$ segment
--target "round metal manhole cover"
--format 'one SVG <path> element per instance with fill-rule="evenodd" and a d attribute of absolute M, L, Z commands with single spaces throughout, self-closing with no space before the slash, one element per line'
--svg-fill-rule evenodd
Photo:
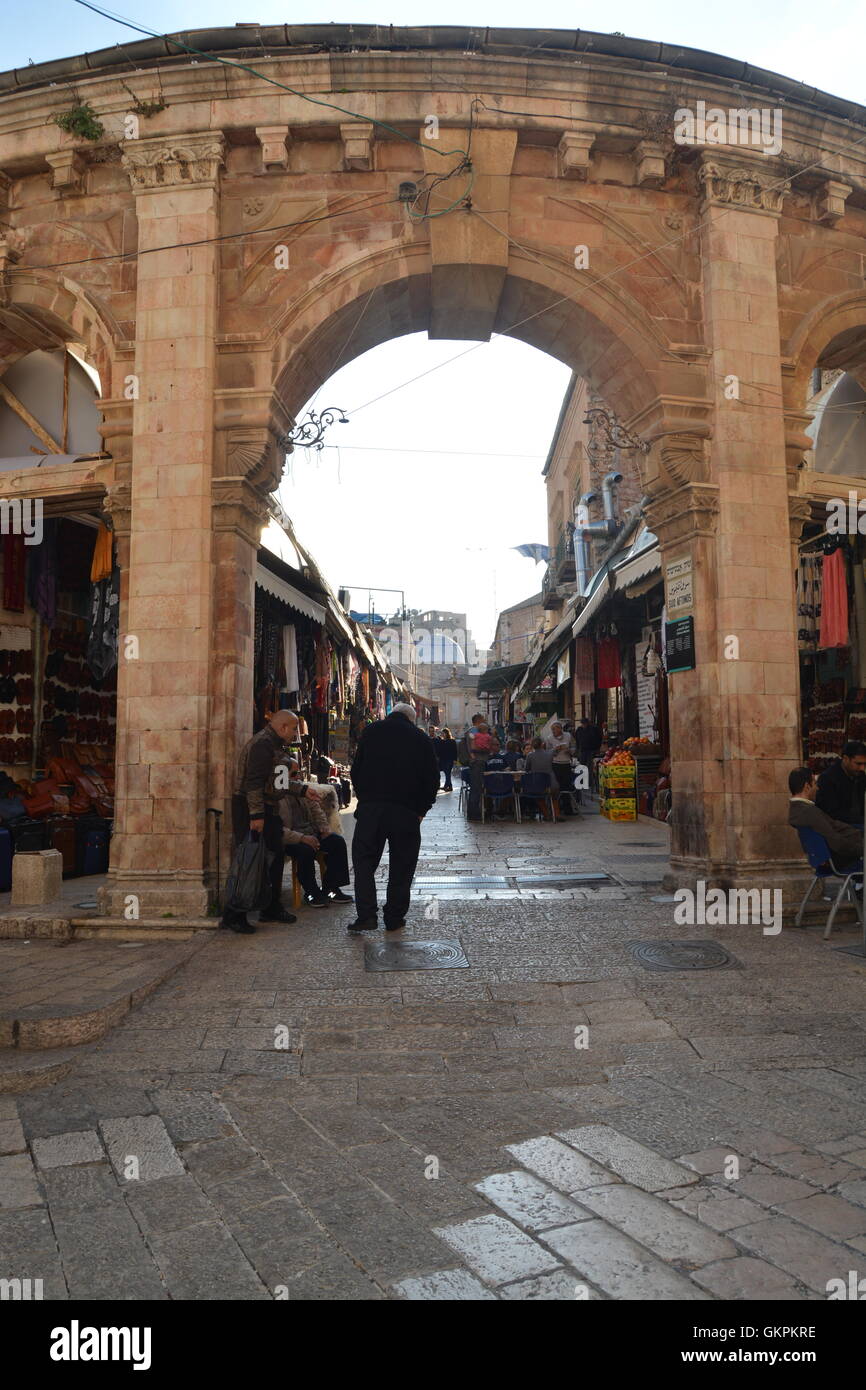
<path fill-rule="evenodd" d="M 658 941 L 631 942 L 629 949 L 634 959 L 646 969 L 660 971 L 703 970 L 721 968 L 738 964 L 729 952 L 717 942 L 710 940 L 688 940 Z"/>
<path fill-rule="evenodd" d="M 459 968 L 468 968 L 469 962 L 459 941 L 455 940 L 424 941 L 414 940 L 408 942 L 392 941 L 371 941 L 365 947 L 365 969 L 369 971 L 410 970 L 425 970 Z"/>

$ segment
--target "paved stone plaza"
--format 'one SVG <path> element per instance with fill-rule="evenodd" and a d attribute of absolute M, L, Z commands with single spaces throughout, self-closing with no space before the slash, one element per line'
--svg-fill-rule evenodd
<path fill-rule="evenodd" d="M 424 971 L 366 971 L 367 938 L 346 936 L 351 910 L 303 911 L 295 928 L 266 927 L 249 939 L 219 932 L 103 1038 L 75 1049 L 71 1073 L 52 1085 L 0 1097 L 0 1276 L 42 1278 L 46 1299 L 103 1299 L 825 1299 L 829 1282 L 866 1262 L 866 962 L 835 948 L 857 941 L 850 927 L 825 944 L 816 928 L 765 936 L 759 927 L 676 927 L 670 903 L 656 902 L 667 860 L 667 830 L 649 821 L 614 826 L 592 813 L 572 823 L 466 826 L 455 796 L 442 796 L 426 823 L 419 878 L 501 877 L 504 887 L 419 886 L 407 939 L 458 941 L 470 967 Z M 719 940 L 738 963 L 724 969 L 666 974 L 642 968 L 627 950 L 632 941 L 686 937 Z M 584 889 L 517 888 L 524 878 L 608 872 L 610 879 Z M 60 958 L 71 962 L 88 943 L 72 942 Z"/>

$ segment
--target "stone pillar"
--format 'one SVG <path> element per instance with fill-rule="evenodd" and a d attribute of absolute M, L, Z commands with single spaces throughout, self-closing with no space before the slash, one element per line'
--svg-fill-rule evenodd
<path fill-rule="evenodd" d="M 138 262 L 128 593 L 121 646 L 118 698 L 118 774 L 121 788 L 109 880 L 100 902 L 105 915 L 120 916 L 134 895 L 139 919 L 201 917 L 208 908 L 204 872 L 210 677 L 213 637 L 211 492 L 218 276 L 215 237 L 219 232 L 218 180 L 224 145 L 222 134 L 205 133 L 184 136 L 181 144 L 159 137 L 125 143 L 122 158 L 135 194 L 140 254 Z M 124 638 L 137 640 L 137 653 L 124 658 Z"/>
<path fill-rule="evenodd" d="M 675 804 L 671 866 L 679 884 L 702 878 L 717 885 L 782 886 L 800 864 L 787 823 L 786 775 L 799 760 L 799 677 L 792 569 L 776 272 L 776 237 L 785 185 L 755 163 L 730 165 L 706 157 L 699 173 L 706 197 L 701 211 L 704 302 L 713 411 L 711 443 L 670 434 L 658 444 L 664 485 L 652 507 L 651 523 L 661 538 L 665 562 L 688 555 L 692 558 L 697 669 L 670 677 L 671 744 L 674 757 Z"/>
<path fill-rule="evenodd" d="M 230 800 L 239 751 L 253 731 L 254 593 L 256 556 L 263 527 L 268 521 L 268 494 L 278 486 L 283 461 L 277 438 L 293 423 L 286 417 L 263 424 L 252 423 L 264 405 L 251 399 L 244 402 L 232 391 L 230 411 L 220 402 L 227 416 L 246 415 L 251 424 L 227 424 L 217 428 L 212 495 L 214 561 L 214 594 L 209 755 L 208 806 L 222 810 L 221 874 L 224 885 L 231 847 Z M 208 884 L 215 889 L 214 826 L 209 832 Z"/>

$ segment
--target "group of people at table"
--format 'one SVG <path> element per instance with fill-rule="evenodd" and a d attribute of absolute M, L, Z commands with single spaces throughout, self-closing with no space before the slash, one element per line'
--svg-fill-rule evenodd
<path fill-rule="evenodd" d="M 587 719 L 581 721 L 577 737 L 563 722 L 550 723 L 547 738 L 535 737 L 523 743 L 515 739 L 501 740 L 490 728 L 483 714 L 473 715 L 471 724 L 458 745 L 446 727 L 433 736 L 433 743 L 444 779 L 444 791 L 452 791 L 452 773 L 454 765 L 460 758 L 468 769 L 468 820 L 482 819 L 482 800 L 490 783 L 486 780 L 510 774 L 518 787 L 525 775 L 539 774 L 539 781 L 532 784 L 545 787 L 545 795 L 520 798 L 524 809 L 538 812 L 547 819 L 561 820 L 567 815 L 579 815 L 579 792 L 575 791 L 575 758 L 581 763 L 591 761 L 601 744 L 601 732 Z"/>
<path fill-rule="evenodd" d="M 819 774 L 804 766 L 789 773 L 789 824 L 796 829 L 811 829 L 823 836 L 836 867 L 845 871 L 862 869 L 864 834 L 864 798 L 866 794 L 866 742 L 850 741 L 844 745 L 841 756 Z"/>

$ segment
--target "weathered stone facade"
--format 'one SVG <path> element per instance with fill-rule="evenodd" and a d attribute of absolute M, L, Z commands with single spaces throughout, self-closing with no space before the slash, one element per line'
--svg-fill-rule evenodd
<path fill-rule="evenodd" d="M 139 120 L 138 139 L 126 139 L 129 96 L 99 55 L 0 76 L 0 364 L 58 340 L 78 343 L 101 375 L 105 464 L 67 467 L 48 484 L 58 496 L 102 495 L 118 536 L 123 575 L 122 632 L 139 636 L 140 659 L 123 662 L 119 686 L 117 812 L 106 912 L 117 913 L 127 892 L 140 894 L 143 916 L 205 909 L 205 807 L 224 805 L 237 743 L 249 733 L 254 555 L 267 497 L 280 475 L 280 438 L 334 366 L 389 338 L 425 329 L 434 337 L 479 338 L 506 331 L 566 361 L 653 449 L 639 462 L 664 556 L 692 555 L 695 577 L 698 668 L 670 681 L 679 817 L 673 834 L 675 870 L 724 882 L 785 875 L 791 845 L 784 824 L 784 775 L 798 756 L 798 679 L 790 539 L 798 537 L 809 489 L 805 403 L 816 364 L 862 371 L 865 361 L 866 111 L 746 68 L 727 83 L 699 54 L 602 36 L 567 36 L 528 57 L 531 37 L 490 38 L 474 53 L 451 32 L 380 30 L 361 52 L 347 29 L 329 26 L 326 52 L 321 30 L 222 31 L 218 48 L 263 74 L 175 56 L 161 64 L 162 111 Z M 786 90 L 782 154 L 747 148 L 676 146 L 671 136 L 674 109 L 704 99 L 722 107 L 776 105 Z M 68 77 L 106 127 L 97 145 L 65 135 L 50 119 L 68 106 Z M 435 219 L 412 217 L 398 186 L 458 169 L 472 123 L 472 181 L 457 171 L 430 196 Z M 144 43 L 131 82 L 144 102 L 156 94 L 153 44 Z M 45 495 L 46 482 L 24 472 L 8 482 L 23 495 Z M 740 661 L 724 661 L 721 645 L 729 633 L 740 637 Z M 576 247 L 588 248 L 588 265 L 576 269 Z"/>

